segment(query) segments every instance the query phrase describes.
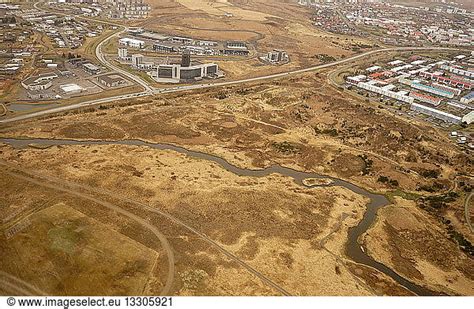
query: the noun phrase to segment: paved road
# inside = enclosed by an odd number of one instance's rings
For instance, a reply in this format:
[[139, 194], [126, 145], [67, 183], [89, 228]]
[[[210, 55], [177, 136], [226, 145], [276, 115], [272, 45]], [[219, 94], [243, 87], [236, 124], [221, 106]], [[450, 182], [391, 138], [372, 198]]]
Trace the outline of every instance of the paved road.
[[[0, 124], [5, 124], [47, 115], [76, 109], [110, 102], [155, 95], [166, 93], [178, 92], [217, 87], [250, 83], [260, 81], [291, 76], [332, 67], [357, 60], [367, 56], [394, 51], [415, 51], [419, 50], [430, 51], [448, 50], [455, 51], [465, 51], [464, 49], [435, 47], [398, 47], [396, 48], [386, 48], [370, 51], [341, 60], [325, 64], [310, 67], [293, 71], [274, 74], [258, 77], [232, 81], [222, 82], [217, 82], [206, 84], [198, 84], [157, 89], [148, 85], [144, 88], [148, 90], [139, 93], [122, 95], [106, 98], [82, 102], [35, 112], [14, 117], [0, 120]], [[103, 42], [98, 45], [99, 49], [98, 54], [101, 55], [100, 47], [109, 38], [105, 38]], [[106, 67], [111, 65], [105, 58], [101, 58], [107, 62], [102, 62]], [[142, 82], [145, 82], [134, 75], [133, 80], [138, 79]], [[133, 74], [126, 72], [128, 76]]]

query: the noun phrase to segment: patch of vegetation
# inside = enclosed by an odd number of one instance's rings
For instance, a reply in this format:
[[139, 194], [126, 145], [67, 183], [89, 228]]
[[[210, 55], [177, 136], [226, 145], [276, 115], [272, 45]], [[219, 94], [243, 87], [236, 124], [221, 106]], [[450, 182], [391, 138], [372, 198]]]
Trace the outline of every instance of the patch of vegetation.
[[229, 94], [225, 91], [221, 91], [223, 90], [219, 91], [216, 95], [216, 98], [219, 100], [223, 100], [229, 97]]
[[273, 142], [272, 145], [278, 152], [286, 154], [294, 154], [299, 152], [300, 150], [300, 148], [296, 145], [294, 145], [286, 141], [278, 143], [279, 142]]
[[382, 183], [387, 184], [394, 187], [398, 187], [399, 185], [398, 181], [390, 178], [386, 176], [380, 175], [377, 181]]
[[447, 229], [450, 237], [453, 241], [457, 242], [461, 249], [461, 250], [470, 255], [474, 257], [474, 247], [469, 240], [468, 240], [460, 233], [455, 230], [451, 224], [446, 224], [448, 225]]
[[332, 56], [325, 54], [318, 54], [314, 57], [316, 58], [322, 62], [325, 63], [333, 62], [337, 60]]
[[333, 128], [324, 129], [320, 129], [316, 126], [313, 127], [313, 128], [316, 134], [328, 135], [333, 137], [338, 136], [339, 132], [337, 129]]
[[442, 195], [438, 195], [434, 196], [424, 197], [419, 200], [420, 204], [420, 207], [430, 212], [435, 214], [439, 214], [441, 211], [446, 209], [448, 205], [448, 204], [453, 202], [459, 197], [458, 193], [452, 191], [452, 192], [447, 193]]
[[371, 172], [373, 164], [373, 160], [369, 159], [366, 154], [358, 155], [358, 157], [362, 159], [364, 163], [364, 166], [362, 170], [362, 174], [363, 176], [367, 175]]
[[444, 185], [442, 183], [438, 182], [435, 182], [430, 185], [423, 185], [418, 187], [417, 190], [418, 191], [424, 191], [432, 193], [438, 192], [444, 189]]
[[399, 189], [396, 189], [385, 194], [388, 199], [393, 202], [395, 197], [397, 196], [402, 198], [406, 200], [410, 200], [414, 201], [418, 200], [421, 196], [417, 194], [403, 191]]
[[440, 171], [438, 170], [427, 170], [425, 169], [420, 172], [421, 175], [426, 178], [433, 178], [435, 179], [439, 177], [440, 173]]

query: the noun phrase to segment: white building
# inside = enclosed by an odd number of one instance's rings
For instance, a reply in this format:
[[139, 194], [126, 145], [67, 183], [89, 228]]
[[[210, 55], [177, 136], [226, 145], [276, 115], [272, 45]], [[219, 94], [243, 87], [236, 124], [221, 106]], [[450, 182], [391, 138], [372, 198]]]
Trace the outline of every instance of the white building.
[[144, 56], [140, 54], [133, 54], [132, 57], [132, 66], [136, 68], [140, 67], [140, 66], [143, 62]]
[[118, 57], [119, 59], [123, 59], [127, 58], [128, 54], [128, 50], [127, 48], [119, 47], [118, 50]]
[[463, 122], [464, 122], [469, 125], [470, 124], [474, 122], [474, 111], [471, 111], [471, 112], [463, 116], [462, 121]]
[[181, 81], [188, 81], [199, 80], [203, 78], [216, 78], [222, 75], [219, 69], [217, 64], [211, 63], [206, 64], [193, 65], [185, 67], [178, 64], [163, 64], [158, 66], [157, 71], [157, 82], [179, 83]]
[[435, 108], [430, 107], [415, 103], [411, 103], [410, 109], [423, 114], [448, 122], [452, 123], [457, 124], [461, 123], [462, 119], [461, 117], [442, 111]]
[[141, 40], [130, 38], [122, 38], [120, 39], [119, 40], [119, 44], [123, 46], [128, 46], [133, 48], [137, 48], [141, 49], [144, 48], [145, 44], [145, 42]]
[[36, 76], [32, 76], [26, 79], [21, 83], [24, 88], [33, 91], [45, 90], [51, 87], [52, 85], [52, 80], [58, 77], [55, 73], [46, 73], [48, 74], [43, 74]]
[[397, 92], [390, 90], [394, 88], [393, 85], [386, 85], [383, 87], [379, 87], [374, 84], [374, 80], [370, 82], [359, 82], [356, 86], [363, 89], [376, 93], [380, 94], [387, 97], [395, 99], [402, 102], [409, 103], [413, 103], [415, 99], [407, 95], [408, 93], [404, 91], [399, 91]]

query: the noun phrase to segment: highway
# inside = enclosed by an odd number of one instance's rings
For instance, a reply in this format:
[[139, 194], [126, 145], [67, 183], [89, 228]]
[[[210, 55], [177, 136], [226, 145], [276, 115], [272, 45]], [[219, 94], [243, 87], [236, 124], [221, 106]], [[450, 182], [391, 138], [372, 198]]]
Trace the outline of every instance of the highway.
[[199, 84], [169, 87], [170, 88], [155, 88], [151, 86], [145, 81], [131, 73], [123, 70], [112, 64], [106, 59], [102, 52], [102, 47], [107, 41], [122, 32], [119, 32], [104, 39], [96, 48], [96, 55], [103, 65], [128, 77], [144, 87], [145, 91], [134, 93], [93, 100], [47, 109], [0, 120], [0, 124], [6, 124], [48, 115], [111, 102], [130, 99], [157, 95], [167, 93], [189, 91], [199, 89], [237, 85], [279, 78], [292, 76], [337, 66], [342, 64], [351, 62], [368, 56], [383, 53], [397, 51], [439, 51], [443, 50], [458, 51], [462, 52], [466, 50], [455, 48], [433, 47], [400, 47], [379, 49], [370, 51], [333, 62], [296, 70], [292, 71], [233, 81], [216, 82], [205, 84]]

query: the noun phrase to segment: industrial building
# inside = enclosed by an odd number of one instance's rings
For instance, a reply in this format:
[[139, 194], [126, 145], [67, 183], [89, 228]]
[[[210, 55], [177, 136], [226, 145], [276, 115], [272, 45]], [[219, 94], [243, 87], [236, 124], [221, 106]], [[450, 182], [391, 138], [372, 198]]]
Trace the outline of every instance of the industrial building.
[[415, 103], [412, 103], [410, 107], [411, 110], [439, 119], [444, 121], [456, 124], [458, 124], [462, 122], [462, 118], [458, 116], [433, 108], [423, 105]]
[[103, 85], [110, 88], [111, 87], [116, 87], [121, 85], [125, 83], [126, 82], [120, 75], [116, 74], [109, 74], [107, 75], [102, 75], [97, 77], [98, 82]]
[[129, 47], [141, 49], [145, 47], [145, 42], [141, 40], [130, 38], [120, 38], [119, 40], [119, 44], [123, 46], [127, 46]]
[[85, 72], [86, 72], [92, 75], [95, 75], [100, 73], [100, 67], [97, 66], [91, 63], [86, 63], [82, 65], [82, 66]]
[[21, 82], [22, 86], [26, 89], [33, 91], [44, 90], [50, 88], [52, 85], [52, 80], [58, 77], [58, 75], [54, 73], [45, 73], [47, 74], [43, 74], [36, 76], [32, 76], [28, 78]]

